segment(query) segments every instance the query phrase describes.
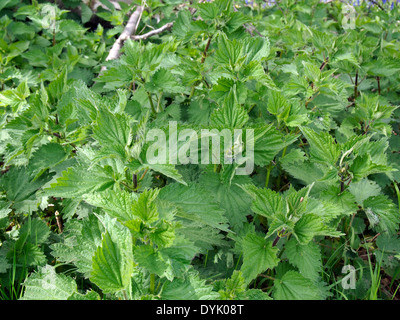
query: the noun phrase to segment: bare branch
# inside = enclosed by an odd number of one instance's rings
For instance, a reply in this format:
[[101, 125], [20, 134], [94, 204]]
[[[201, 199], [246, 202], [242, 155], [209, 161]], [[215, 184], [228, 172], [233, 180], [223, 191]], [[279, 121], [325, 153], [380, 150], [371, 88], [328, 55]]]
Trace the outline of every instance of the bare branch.
[[253, 24], [249, 23], [250, 24], [243, 24], [244, 29], [252, 36], [254, 36], [254, 33], [253, 32], [257, 33], [258, 36], [263, 37], [264, 37], [257, 29]]
[[383, 7], [376, 1], [372, 0], [369, 1], [376, 5], [382, 10], [385, 11]]
[[63, 231], [63, 222], [61, 217], [58, 211], [55, 211], [55, 216], [57, 225], [59, 229], [59, 233], [62, 233]]
[[[135, 33], [142, 15], [143, 9], [144, 11], [144, 6], [138, 6], [134, 12], [130, 17], [125, 28], [121, 34], [115, 42], [110, 51], [108, 57], [107, 55], [106, 61], [112, 60], [118, 58], [120, 54], [121, 49], [123, 46], [125, 41]], [[106, 66], [102, 66], [101, 71], [102, 71], [106, 70]]]
[[143, 40], [155, 35], [159, 34], [166, 30], [170, 29], [173, 25], [173, 22], [170, 22], [159, 28], [151, 31], [145, 34], [141, 35], [135, 35], [131, 36], [131, 39], [136, 40]]

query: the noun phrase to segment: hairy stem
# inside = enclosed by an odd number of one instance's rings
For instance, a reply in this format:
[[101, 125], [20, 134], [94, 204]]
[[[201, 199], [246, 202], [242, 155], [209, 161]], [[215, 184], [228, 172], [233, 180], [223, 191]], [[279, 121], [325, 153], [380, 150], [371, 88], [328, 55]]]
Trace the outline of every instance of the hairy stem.
[[203, 64], [207, 56], [207, 52], [208, 50], [213, 36], [211, 35], [210, 35], [204, 51], [203, 50], [203, 54], [201, 62]]
[[156, 114], [157, 113], [155, 108], [154, 105], [151, 95], [148, 91], [147, 93], [148, 97], [150, 103], [151, 109], [153, 113], [154, 114]]
[[132, 178], [133, 182], [133, 188], [136, 189], [137, 189], [138, 185], [137, 176], [136, 174], [133, 174]]
[[[277, 235], [273, 242], [272, 246], [274, 246], [272, 247], [276, 246], [281, 237], [278, 235]], [[284, 229], [283, 230], [284, 232]]]

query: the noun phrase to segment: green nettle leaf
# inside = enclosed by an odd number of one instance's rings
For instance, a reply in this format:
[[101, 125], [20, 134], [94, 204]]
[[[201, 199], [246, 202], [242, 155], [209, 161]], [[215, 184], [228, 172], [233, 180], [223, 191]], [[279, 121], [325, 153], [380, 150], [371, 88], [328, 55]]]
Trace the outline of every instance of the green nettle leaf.
[[183, 274], [190, 268], [190, 264], [192, 260], [197, 254], [199, 249], [193, 245], [191, 241], [184, 239], [180, 238], [176, 238], [174, 242], [171, 246], [166, 247], [159, 249], [163, 260], [168, 261], [169, 267], [168, 273], [166, 275], [167, 278], [172, 279], [172, 277], [179, 277]]
[[314, 237], [320, 233], [323, 227], [321, 219], [315, 215], [308, 214], [301, 217], [296, 224], [294, 228], [293, 234], [300, 244], [306, 244], [310, 242]]
[[7, 199], [14, 202], [20, 202], [29, 199], [34, 199], [35, 194], [44, 184], [50, 180], [50, 175], [43, 175], [38, 179], [34, 179], [29, 172], [27, 167], [14, 167], [6, 173], [0, 177], [0, 190], [5, 190]]
[[[233, 106], [236, 104], [242, 104], [246, 102], [247, 95], [248, 91], [247, 87], [241, 82], [236, 81], [225, 77], [219, 77], [216, 84], [215, 84], [210, 92], [210, 96], [218, 102], [222, 107], [229, 106], [233, 111], [235, 107], [237, 109], [239, 108]], [[229, 112], [230, 108], [224, 112], [226, 118], [229, 118]], [[243, 113], [242, 111], [236, 110], [236, 112]], [[244, 117], [244, 115], [241, 116]]]
[[397, 60], [390, 60], [385, 58], [385, 60], [381, 60], [373, 61], [369, 62], [366, 66], [367, 69], [369, 74], [382, 77], [389, 77], [396, 73], [400, 71], [400, 66]]
[[147, 190], [140, 194], [138, 198], [134, 203], [132, 207], [132, 211], [134, 216], [140, 217], [142, 221], [149, 224], [153, 223], [158, 220], [158, 213], [157, 208], [155, 202], [154, 202], [158, 195], [160, 190], [158, 189], [154, 189], [150, 190]]
[[318, 133], [311, 129], [302, 127], [302, 131], [310, 145], [311, 156], [314, 161], [330, 165], [335, 165], [340, 155], [340, 148], [335, 142], [334, 138], [330, 134], [326, 132], [322, 132]]
[[225, 210], [225, 214], [231, 226], [232, 230], [239, 231], [247, 221], [246, 217], [249, 213], [249, 207], [251, 203], [251, 199], [244, 196], [244, 192], [240, 186], [250, 182], [250, 179], [246, 176], [235, 176], [232, 180], [230, 185], [226, 184], [217, 174], [208, 173], [200, 177], [200, 183], [213, 194], [213, 198], [220, 204], [221, 208]]
[[23, 295], [22, 300], [66, 300], [72, 295], [77, 292], [77, 286], [74, 279], [63, 274], [58, 274], [53, 266], [46, 265], [37, 272], [32, 273], [23, 284], [25, 288], [24, 297]]
[[78, 293], [74, 293], [67, 299], [70, 300], [81, 300], [85, 301], [96, 300], [101, 300], [101, 298], [99, 294], [96, 292], [91, 290], [89, 291], [88, 291], [84, 294]]
[[205, 225], [200, 223], [185, 223], [185, 225], [175, 230], [176, 235], [182, 235], [186, 239], [190, 240], [195, 246], [199, 248], [199, 253], [204, 253], [208, 251], [206, 250], [211, 250], [215, 247], [225, 247], [229, 246], [227, 242], [224, 238], [224, 234], [221, 234], [219, 230]]
[[252, 61], [244, 67], [241, 71], [242, 76], [243, 74], [244, 80], [243, 78], [244, 81], [253, 80], [257, 80], [261, 83], [263, 83], [263, 82], [268, 75], [266, 75], [263, 67], [261, 63], [257, 61]]
[[312, 184], [299, 190], [297, 190], [291, 186], [284, 194], [287, 208], [288, 215], [295, 217], [302, 217], [306, 212], [309, 194], [314, 185]]
[[272, 247], [272, 242], [264, 239], [265, 238], [254, 233], [249, 233], [240, 241], [242, 242], [243, 258], [243, 264], [241, 270], [246, 281], [248, 283], [257, 277], [257, 275], [269, 269], [274, 268], [278, 264], [280, 260], [277, 256], [278, 249], [276, 247]]
[[387, 232], [392, 235], [398, 231], [399, 227], [400, 220], [399, 211], [397, 207], [387, 196], [383, 195], [368, 197], [363, 203], [363, 207], [372, 228], [380, 232]]
[[221, 34], [218, 38], [217, 43], [218, 41], [218, 49], [215, 53], [215, 58], [217, 62], [228, 65], [232, 67], [236, 64], [241, 54], [242, 46], [240, 42], [235, 40], [231, 41], [227, 38], [225, 34]]
[[10, 212], [12, 212], [12, 210], [10, 207], [12, 202], [0, 200], [0, 228], [6, 228], [8, 225], [9, 221], [8, 217]]
[[215, 19], [218, 15], [219, 11], [217, 6], [213, 3], [200, 3], [198, 6], [199, 14], [202, 19], [207, 20], [211, 20]]
[[4, 245], [2, 246], [3, 250], [0, 249], [0, 274], [5, 273], [6, 273], [9, 268], [13, 266], [12, 265], [11, 262], [10, 264], [7, 258], [7, 254], [8, 254], [7, 250], [4, 250], [5, 246]]
[[142, 245], [134, 248], [134, 260], [140, 267], [144, 268], [150, 272], [155, 274], [161, 277], [165, 276], [168, 268], [169, 267], [168, 262], [164, 260], [160, 252], [150, 245]]
[[204, 224], [221, 230], [228, 231], [227, 219], [224, 211], [214, 199], [212, 194], [206, 191], [203, 187], [198, 184], [192, 184], [188, 186], [183, 185], [174, 183], [176, 184], [171, 184], [161, 189], [158, 199], [166, 201], [174, 205], [178, 208], [177, 216], [196, 222], [200, 222]]
[[30, 161], [29, 166], [32, 172], [37, 173], [36, 177], [37, 177], [46, 170], [55, 166], [67, 158], [67, 154], [62, 146], [56, 143], [50, 143], [42, 146], [34, 153]]
[[210, 117], [210, 121], [212, 126], [220, 127], [224, 128], [239, 129], [243, 127], [246, 123], [248, 121], [249, 117], [247, 113], [244, 108], [237, 104], [230, 105], [226, 104], [222, 107], [214, 110]]
[[204, 99], [200, 101], [192, 100], [188, 110], [189, 118], [191, 123], [196, 124], [207, 125], [209, 121], [209, 117], [213, 109], [213, 105], [207, 100]]
[[23, 225], [19, 231], [19, 238], [16, 244], [17, 249], [22, 242], [28, 241], [33, 244], [38, 244], [45, 243], [50, 235], [50, 231], [48, 227], [45, 222], [37, 218], [29, 220]]
[[222, 298], [229, 299], [235, 299], [237, 295], [245, 291], [247, 286], [244, 278], [241, 271], [235, 270], [230, 278], [225, 280], [224, 282], [224, 286], [223, 290], [219, 290], [219, 294], [220, 293]]
[[322, 192], [321, 192], [320, 196], [321, 200], [325, 200], [332, 209], [330, 210], [333, 214], [335, 212], [339, 215], [350, 215], [357, 212], [358, 208], [356, 202], [356, 198], [347, 190], [341, 193], [339, 187], [332, 186]]
[[87, 278], [88, 278], [92, 269], [92, 258], [97, 248], [101, 245], [102, 239], [102, 235], [104, 232], [104, 227], [100, 221], [93, 215], [89, 215], [89, 217], [81, 220], [73, 220], [69, 219], [65, 225], [63, 234], [64, 238], [61, 242], [55, 243], [50, 246], [52, 250], [51, 254], [59, 260], [68, 263], [72, 263], [76, 266], [78, 271], [82, 273]]
[[321, 217], [313, 214], [306, 214], [299, 219], [296, 223], [294, 227], [293, 234], [300, 244], [304, 245], [310, 242], [314, 237], [319, 235], [323, 236], [338, 237], [343, 234], [325, 225]]
[[363, 206], [363, 202], [370, 197], [380, 195], [381, 191], [381, 189], [379, 185], [375, 182], [366, 178], [363, 179], [357, 182], [352, 182], [349, 187], [349, 189], [350, 193], [354, 196], [356, 200], [359, 205]]
[[268, 38], [258, 37], [251, 37], [253, 38], [248, 38], [242, 41], [245, 41], [244, 47], [244, 51], [246, 55], [246, 63], [248, 63], [252, 61], [256, 61], [260, 62], [266, 59], [270, 54], [270, 43]]
[[[381, 234], [377, 239], [376, 244], [379, 249], [376, 253], [378, 261], [382, 261], [382, 265], [385, 267], [394, 268], [398, 267], [399, 263], [399, 256], [398, 252], [400, 251], [400, 238], [392, 236], [388, 234]], [[397, 257], [397, 259], [393, 258]]]
[[23, 264], [28, 267], [35, 266], [42, 266], [46, 264], [46, 257], [43, 252], [43, 249], [39, 247], [39, 246], [27, 241], [20, 242], [18, 240], [14, 248], [9, 254], [16, 254], [16, 264]]
[[365, 155], [363, 156], [358, 156], [353, 162], [349, 169], [352, 173], [354, 177], [355, 181], [366, 177], [372, 174], [380, 173], [385, 172], [390, 172], [396, 170], [386, 165], [378, 164], [374, 163], [370, 155]]
[[183, 278], [176, 278], [172, 281], [166, 281], [163, 286], [163, 289], [161, 295], [161, 299], [168, 300], [212, 300], [217, 299], [219, 295], [217, 292], [213, 291], [213, 287], [211, 285], [207, 284], [205, 280], [201, 279], [197, 272], [190, 272]]
[[4, 8], [11, 7], [9, 6], [16, 5], [14, 4], [18, 1], [14, 0], [4, 0], [0, 5], [0, 10], [2, 10]]
[[307, 78], [311, 81], [316, 82], [320, 79], [321, 75], [321, 72], [318, 66], [309, 62], [305, 61], [302, 62], [302, 63], [304, 67], [304, 72]]
[[127, 165], [136, 173], [146, 170], [150, 170], [161, 173], [169, 178], [173, 179], [178, 182], [184, 185], [187, 185], [182, 176], [173, 164], [140, 164], [136, 162], [131, 163]]
[[272, 125], [254, 128], [255, 145], [254, 146], [254, 161], [256, 165], [265, 166], [269, 164], [279, 152], [287, 146], [293, 143], [297, 138], [297, 136], [285, 136], [281, 133]]
[[269, 91], [267, 109], [271, 114], [278, 116], [283, 119], [287, 118], [289, 115], [290, 109], [290, 105], [287, 100], [281, 92], [273, 91]]
[[191, 261], [198, 251], [198, 248], [188, 241], [184, 239], [176, 238], [174, 242], [171, 246], [159, 249], [157, 249], [150, 245], [142, 245], [134, 248], [134, 258], [140, 267], [144, 268], [151, 273], [153, 273], [161, 277], [165, 277], [171, 281], [176, 277], [180, 277], [188, 270]]
[[288, 172], [293, 177], [302, 181], [304, 185], [309, 185], [321, 179], [324, 175], [323, 171], [320, 164], [309, 161], [305, 156], [305, 153], [298, 149], [293, 149], [281, 159], [280, 157], [280, 161], [284, 170]]
[[119, 156], [122, 160], [127, 159], [126, 150], [127, 145], [131, 143], [132, 137], [131, 138], [130, 118], [125, 114], [113, 114], [106, 110], [100, 110], [98, 115], [97, 122], [93, 129], [94, 134], [94, 138], [108, 151]]
[[52, 81], [49, 85], [47, 89], [49, 97], [51, 102], [54, 103], [59, 99], [60, 99], [64, 92], [66, 91], [67, 87], [67, 71], [65, 67], [62, 72], [57, 76], [56, 80]]
[[292, 218], [286, 214], [288, 213], [276, 213], [274, 217], [269, 222], [269, 229], [267, 235], [267, 237], [269, 237], [276, 233], [291, 230], [295, 229], [294, 228], [295, 222], [291, 219]]
[[3, 91], [0, 95], [0, 107], [3, 107], [10, 106], [13, 108], [14, 112], [17, 112], [18, 108], [23, 105], [24, 105], [27, 97], [29, 97], [30, 93], [29, 88], [26, 82], [27, 81], [23, 81], [17, 88]]
[[173, 74], [168, 70], [164, 68], [161, 68], [156, 71], [152, 77], [149, 82], [146, 82], [145, 87], [149, 92], [154, 93], [162, 92], [175, 93], [179, 93], [185, 90], [179, 83]]
[[133, 208], [135, 201], [137, 201], [138, 197], [136, 193], [130, 193], [126, 191], [122, 190], [118, 191], [111, 190], [107, 190], [103, 192], [98, 192], [90, 194], [84, 195], [84, 200], [88, 203], [94, 206], [100, 207], [110, 216], [119, 220], [119, 222], [124, 223], [138, 218], [133, 214]]
[[305, 245], [299, 245], [295, 239], [291, 238], [285, 245], [286, 250], [285, 252], [288, 259], [291, 264], [297, 267], [300, 273], [305, 277], [314, 281], [318, 280], [320, 272], [322, 271], [322, 266], [321, 253], [318, 244], [311, 242]]
[[238, 300], [273, 300], [269, 295], [269, 294], [259, 289], [249, 289], [239, 294], [238, 295]]
[[274, 282], [274, 286], [273, 295], [274, 299], [279, 300], [321, 300], [322, 298], [318, 288], [311, 280], [306, 278], [298, 272], [294, 271], [287, 271], [281, 278], [277, 278]]
[[69, 170], [63, 172], [62, 176], [58, 178], [56, 183], [52, 183], [50, 188], [45, 189], [45, 193], [51, 196], [69, 198], [80, 197], [85, 194], [101, 190], [111, 186], [114, 184], [114, 179], [99, 170], [88, 170], [88, 168], [84, 166], [76, 166], [67, 169]]
[[82, 13], [81, 20], [83, 24], [89, 21], [91, 18], [93, 14], [92, 10], [84, 3], [81, 4], [81, 9]]
[[226, 25], [229, 32], [232, 32], [241, 27], [246, 23], [251, 21], [250, 17], [247, 16], [241, 12], [233, 12], [229, 15], [230, 17], [231, 18], [227, 21]]
[[[179, 10], [178, 16], [173, 26], [173, 34], [178, 38], [176, 39], [182, 40], [186, 38], [188, 33], [190, 30], [190, 26], [192, 18], [192, 16], [189, 10], [185, 9], [181, 10]], [[190, 39], [190, 34], [189, 37]]]
[[259, 189], [252, 185], [246, 185], [242, 187], [247, 193], [253, 197], [253, 201], [251, 207], [254, 212], [258, 214], [266, 217], [272, 220], [277, 213], [285, 213], [284, 209], [286, 210], [285, 206], [285, 202], [280, 194], [270, 189], [265, 188]]
[[155, 229], [150, 233], [149, 238], [151, 242], [155, 245], [160, 248], [168, 247], [172, 245], [176, 237], [175, 234], [175, 230], [174, 226], [170, 223], [168, 223], [163, 220], [161, 223], [157, 224]]
[[114, 293], [118, 291], [126, 289], [130, 283], [134, 265], [132, 246], [133, 244], [131, 235], [128, 229], [120, 224], [116, 219], [108, 218], [104, 220], [106, 230], [102, 237], [101, 245], [97, 249], [93, 257], [93, 261], [92, 270], [90, 274], [90, 280], [100, 287], [105, 293]]

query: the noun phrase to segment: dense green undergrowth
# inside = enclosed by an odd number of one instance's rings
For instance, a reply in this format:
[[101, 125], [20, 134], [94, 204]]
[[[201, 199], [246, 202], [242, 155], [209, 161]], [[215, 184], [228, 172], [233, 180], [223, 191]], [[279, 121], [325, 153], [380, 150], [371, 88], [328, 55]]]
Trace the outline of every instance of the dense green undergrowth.
[[[0, 4], [0, 299], [398, 299], [400, 246], [399, 230], [400, 132], [400, 81], [399, 7], [362, 5], [354, 8], [337, 1], [280, 1], [278, 5], [264, 6], [257, 0], [250, 6], [241, 1], [218, 0], [192, 4], [182, 1], [148, 1], [135, 31], [139, 36], [173, 21], [173, 26], [146, 39], [127, 39], [118, 58], [106, 61], [110, 49], [141, 2], [121, 3], [118, 10], [107, 0], [94, 12], [79, 0], [64, 1], [63, 9], [48, 2], [7, 0]], [[161, 129], [170, 138], [169, 124], [176, 123], [179, 134], [185, 130], [238, 129], [254, 133], [253, 170], [249, 175], [234, 174], [243, 163], [179, 164], [154, 164], [145, 156], [152, 146], [146, 135], [153, 129]], [[221, 157], [230, 151], [223, 147]]]

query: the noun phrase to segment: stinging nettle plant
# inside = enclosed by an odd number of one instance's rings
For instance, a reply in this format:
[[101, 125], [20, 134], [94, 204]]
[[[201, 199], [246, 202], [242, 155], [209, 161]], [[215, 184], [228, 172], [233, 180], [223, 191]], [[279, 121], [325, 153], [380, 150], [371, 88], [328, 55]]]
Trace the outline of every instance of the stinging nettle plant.
[[[41, 1], [4, 1], [0, 6], [0, 299], [98, 300], [103, 299], [228, 299], [232, 300], [351, 299], [397, 299], [400, 269], [399, 210], [400, 153], [399, 70], [399, 6], [386, 4], [371, 6], [364, 2], [350, 10], [343, 2], [298, 1], [286, 0], [270, 6], [258, 1], [215, 0], [208, 2], [123, 1], [116, 7], [113, 1], [101, 1], [101, 5], [73, 0], [64, 2], [61, 7]], [[342, 282], [350, 268], [356, 273], [355, 287], [343, 286]], [[243, 168], [250, 169], [241, 175], [236, 173]], [[352, 21], [346, 23], [350, 11]]]

